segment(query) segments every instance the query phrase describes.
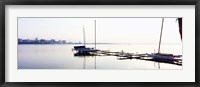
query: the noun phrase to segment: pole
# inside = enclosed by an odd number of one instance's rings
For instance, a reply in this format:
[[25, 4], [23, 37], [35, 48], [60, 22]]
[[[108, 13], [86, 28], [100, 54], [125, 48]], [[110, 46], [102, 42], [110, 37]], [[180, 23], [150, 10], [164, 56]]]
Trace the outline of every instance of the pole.
[[96, 49], [96, 20], [94, 21], [95, 23], [95, 51]]
[[[94, 21], [95, 25], [94, 28], [95, 26], [95, 51], [96, 49], [96, 20]], [[95, 57], [95, 70], [96, 68], [96, 55]]]
[[84, 46], [86, 45], [85, 38], [85, 33], [84, 24], [83, 27], [83, 34]]
[[160, 37], [159, 44], [158, 53], [160, 53], [160, 48], [162, 35], [163, 27], [164, 22], [164, 18], [162, 18], [162, 22], [161, 29]]

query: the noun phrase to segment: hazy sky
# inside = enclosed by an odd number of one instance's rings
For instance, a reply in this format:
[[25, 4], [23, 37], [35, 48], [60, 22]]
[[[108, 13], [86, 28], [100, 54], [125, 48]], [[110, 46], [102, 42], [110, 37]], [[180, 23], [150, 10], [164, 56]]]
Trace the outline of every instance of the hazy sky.
[[[96, 25], [97, 36], [96, 41], [100, 43], [153, 43], [158, 43], [159, 41], [161, 28], [162, 18], [18, 18], [18, 38], [27, 39], [34, 39], [37, 37], [40, 39], [50, 39], [63, 40], [75, 42], [83, 42], [83, 26], [85, 27], [86, 41], [86, 42], [90, 43], [94, 42], [94, 20], [96, 20]], [[178, 21], [176, 21], [176, 18], [165, 18], [164, 21], [162, 43], [181, 43], [181, 42], [178, 25]]]

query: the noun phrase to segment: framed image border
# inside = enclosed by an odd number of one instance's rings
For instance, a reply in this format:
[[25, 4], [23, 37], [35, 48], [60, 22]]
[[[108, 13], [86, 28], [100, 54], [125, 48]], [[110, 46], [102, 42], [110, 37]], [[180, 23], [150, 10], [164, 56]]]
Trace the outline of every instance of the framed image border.
[[[199, 41], [198, 40], [199, 36], [200, 22], [200, 0], [39, 0], [36, 1], [32, 0], [1, 0], [0, 3], [1, 3], [0, 8], [1, 11], [0, 12], [1, 13], [0, 18], [1, 21], [0, 26], [1, 33], [0, 44], [1, 50], [0, 57], [1, 55], [0, 62], [0, 85], [3, 87], [8, 87], [6, 86], [12, 87], [21, 86], [19, 87], [36, 86], [43, 86], [47, 87], [52, 86], [50, 87], [67, 86], [119, 86], [125, 86], [148, 87], [146, 86], [155, 87], [165, 86], [176, 87], [193, 87], [200, 86], [199, 77], [199, 64], [200, 62], [198, 58], [199, 58], [199, 54], [198, 53], [199, 49], [198, 45]], [[5, 16], [6, 18], [5, 11], [5, 6], [7, 5], [195, 5], [195, 49], [195, 82], [147, 82], [99, 82], [51, 82], [5, 82], [5, 74], [6, 76], [5, 69], [5, 38]]]

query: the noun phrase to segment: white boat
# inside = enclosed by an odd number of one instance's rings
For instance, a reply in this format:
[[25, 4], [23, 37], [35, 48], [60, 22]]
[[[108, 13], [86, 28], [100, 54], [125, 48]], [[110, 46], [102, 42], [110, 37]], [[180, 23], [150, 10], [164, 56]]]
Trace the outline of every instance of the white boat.
[[147, 53], [148, 57], [153, 57], [151, 58], [156, 59], [169, 60], [178, 60], [176, 59], [181, 57], [181, 55], [176, 55], [164, 53], [151, 53], [153, 54], [148, 54]]
[[[161, 53], [160, 50], [161, 43], [162, 33], [163, 28], [164, 18], [162, 20], [161, 30], [159, 43], [158, 52], [159, 53], [154, 53], [148, 54], [147, 53], [148, 57], [152, 57], [153, 59], [160, 60], [168, 60], [166, 61], [171, 60], [179, 60], [174, 58], [178, 58], [182, 56], [180, 55], [175, 55], [167, 53]], [[182, 35], [181, 38], [182, 40]], [[181, 18], [181, 20], [182, 20], [182, 19]], [[182, 27], [182, 24], [181, 25]], [[181, 30], [182, 32], [182, 29]]]

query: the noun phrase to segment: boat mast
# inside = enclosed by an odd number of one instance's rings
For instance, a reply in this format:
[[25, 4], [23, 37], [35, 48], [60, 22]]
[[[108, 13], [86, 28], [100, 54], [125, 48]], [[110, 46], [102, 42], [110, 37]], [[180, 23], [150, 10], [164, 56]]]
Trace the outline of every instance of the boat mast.
[[[95, 27], [94, 25], [95, 28], [95, 32], [94, 30], [95, 36], [95, 51], [96, 49], [96, 20], [94, 20]], [[96, 70], [96, 55], [95, 58], [95, 67], [94, 67]]]
[[94, 21], [95, 25], [95, 51], [96, 49], [96, 20]]
[[162, 18], [162, 22], [161, 29], [160, 38], [159, 42], [158, 53], [160, 53], [160, 48], [162, 35], [163, 27], [164, 22], [164, 18]]
[[84, 45], [85, 47], [86, 43], [85, 40], [86, 42], [85, 37], [85, 29], [83, 24], [83, 35]]

